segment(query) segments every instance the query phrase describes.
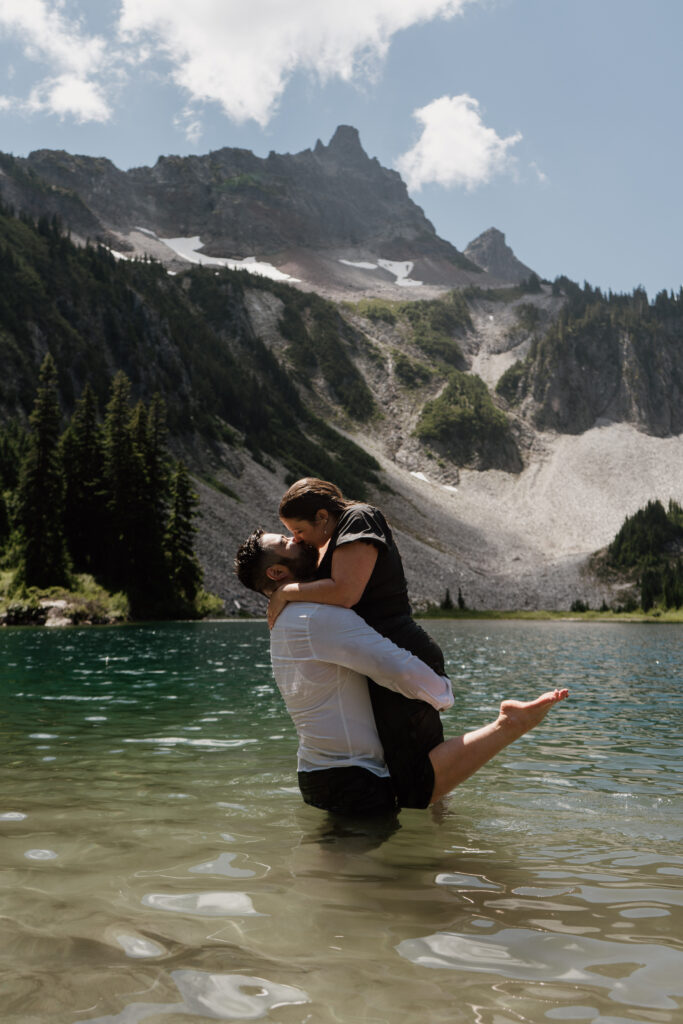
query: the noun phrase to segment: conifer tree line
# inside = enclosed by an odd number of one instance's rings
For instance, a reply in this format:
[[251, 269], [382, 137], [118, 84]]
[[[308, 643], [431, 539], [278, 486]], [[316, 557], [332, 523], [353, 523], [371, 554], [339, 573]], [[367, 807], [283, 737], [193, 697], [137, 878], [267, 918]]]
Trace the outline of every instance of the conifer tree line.
[[683, 508], [675, 500], [670, 500], [667, 510], [659, 500], [654, 500], [625, 520], [621, 528], [608, 549], [608, 564], [619, 570], [634, 570], [638, 571], [642, 610], [647, 612], [657, 604], [665, 608], [678, 608], [683, 606], [683, 560], [680, 555], [683, 545]]
[[95, 394], [86, 384], [66, 430], [62, 432], [55, 362], [49, 353], [43, 361], [29, 429], [26, 433], [13, 424], [0, 431], [0, 547], [5, 567], [13, 569], [12, 590], [19, 593], [30, 587], [70, 586], [76, 573], [88, 573], [111, 591], [126, 593], [133, 618], [193, 615], [201, 591], [202, 571], [193, 549], [198, 501], [184, 464], [173, 460], [168, 453], [164, 402], [157, 394], [147, 406], [141, 401], [132, 406], [130, 381], [122, 371], [114, 378], [103, 419], [99, 416]]

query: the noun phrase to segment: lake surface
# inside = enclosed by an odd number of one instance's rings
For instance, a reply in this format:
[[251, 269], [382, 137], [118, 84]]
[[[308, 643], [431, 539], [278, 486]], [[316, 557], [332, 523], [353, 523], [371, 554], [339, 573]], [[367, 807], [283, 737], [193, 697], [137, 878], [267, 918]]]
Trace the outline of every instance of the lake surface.
[[436, 622], [426, 624], [445, 649], [457, 701], [445, 717], [446, 735], [461, 733], [494, 717], [502, 696], [531, 697], [554, 685], [568, 685], [572, 694], [543, 723], [456, 791], [439, 810], [404, 812], [394, 832], [334, 825], [326, 815], [302, 804], [296, 787], [294, 734], [270, 675], [266, 624], [236, 621], [70, 630], [10, 629], [0, 632], [0, 1018], [4, 1024], [196, 1024], [200, 1021], [263, 1019], [280, 1024], [423, 1024], [543, 1024], [560, 1021], [600, 1024], [679, 1024], [683, 1017], [682, 627], [559, 623]]

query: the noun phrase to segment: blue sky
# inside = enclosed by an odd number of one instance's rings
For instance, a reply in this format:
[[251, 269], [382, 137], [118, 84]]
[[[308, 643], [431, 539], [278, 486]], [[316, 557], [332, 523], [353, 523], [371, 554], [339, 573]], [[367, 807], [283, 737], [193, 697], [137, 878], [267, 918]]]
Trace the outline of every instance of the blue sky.
[[651, 294], [683, 284], [683, 207], [681, 196], [683, 68], [679, 52], [683, 29], [683, 4], [675, 0], [331, 0], [97, 0], [0, 0], [0, 150], [21, 155], [42, 147], [106, 156], [123, 168], [154, 163], [160, 154], [202, 153], [225, 146], [245, 147], [257, 153], [294, 152], [329, 140], [338, 124], [355, 124], [368, 154], [401, 171], [412, 195], [444, 237], [461, 249], [488, 226], [500, 228], [520, 259], [549, 279], [559, 274], [621, 292], [643, 284]]

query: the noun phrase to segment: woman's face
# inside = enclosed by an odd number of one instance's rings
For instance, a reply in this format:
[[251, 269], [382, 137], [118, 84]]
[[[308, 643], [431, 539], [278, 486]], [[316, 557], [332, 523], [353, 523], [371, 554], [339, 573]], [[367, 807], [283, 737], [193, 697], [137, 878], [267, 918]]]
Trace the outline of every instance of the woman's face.
[[295, 541], [312, 545], [319, 549], [325, 545], [330, 538], [333, 527], [332, 519], [326, 510], [319, 510], [316, 514], [314, 521], [296, 518], [282, 518], [282, 522], [286, 529], [290, 531]]

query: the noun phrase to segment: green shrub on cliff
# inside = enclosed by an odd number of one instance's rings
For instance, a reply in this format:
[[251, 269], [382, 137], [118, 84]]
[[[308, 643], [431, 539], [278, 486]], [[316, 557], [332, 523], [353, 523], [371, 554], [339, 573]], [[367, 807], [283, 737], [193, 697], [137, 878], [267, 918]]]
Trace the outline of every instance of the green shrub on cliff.
[[500, 468], [520, 470], [521, 462], [507, 418], [503, 412], [494, 405], [484, 381], [475, 375], [452, 371], [445, 388], [437, 398], [425, 404], [414, 433], [422, 440], [436, 444], [444, 452], [462, 464], [475, 463], [481, 468]]
[[398, 313], [411, 327], [413, 344], [432, 360], [445, 366], [463, 370], [465, 363], [462, 351], [455, 338], [473, 327], [468, 307], [461, 293], [451, 291], [446, 298], [437, 300], [421, 300], [401, 303], [398, 307]]

